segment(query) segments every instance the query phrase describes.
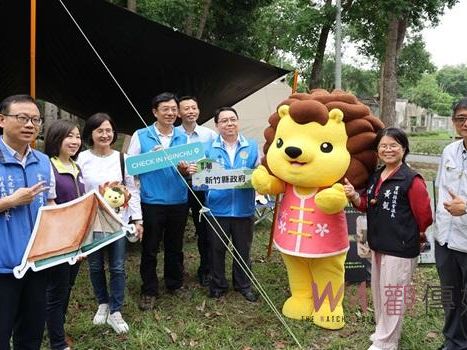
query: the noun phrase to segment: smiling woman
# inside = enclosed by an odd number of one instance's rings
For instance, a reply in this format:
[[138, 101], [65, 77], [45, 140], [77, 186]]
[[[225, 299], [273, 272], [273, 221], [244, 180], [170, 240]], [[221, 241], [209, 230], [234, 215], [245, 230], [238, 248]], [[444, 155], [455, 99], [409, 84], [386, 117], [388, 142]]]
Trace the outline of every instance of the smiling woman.
[[372, 294], [375, 307], [375, 317], [377, 321], [375, 333], [371, 336], [372, 344], [368, 350], [391, 349], [398, 349], [404, 311], [407, 305], [403, 305], [399, 313], [393, 314], [386, 312], [384, 305], [388, 299], [387, 286], [397, 286], [404, 288], [410, 285], [412, 276], [416, 267], [421, 245], [426, 241], [425, 232], [432, 222], [432, 215], [428, 193], [423, 178], [406, 164], [405, 160], [409, 152], [409, 144], [407, 136], [402, 130], [389, 127], [379, 131], [375, 140], [379, 160], [384, 164], [371, 176], [367, 191], [361, 194], [357, 193], [351, 183], [347, 179], [344, 189], [348, 199], [360, 210], [367, 212], [368, 230], [368, 242], [372, 252], [372, 263], [371, 280]]
[[[131, 194], [129, 205], [121, 214], [124, 221], [135, 220], [141, 220], [140, 196], [133, 179], [122, 166], [120, 152], [113, 150], [112, 146], [117, 139], [114, 121], [107, 113], [96, 113], [87, 119], [83, 132], [83, 139], [91, 148], [79, 155], [78, 162], [83, 172], [83, 177], [86, 191], [97, 190], [102, 185], [109, 182], [117, 182], [126, 185]], [[88, 257], [90, 276], [96, 298], [99, 305], [93, 320], [94, 325], [108, 324], [118, 333], [126, 333], [129, 329], [120, 312], [123, 305], [125, 285], [125, 268], [126, 238], [122, 237], [104, 248], [93, 253]], [[109, 261], [110, 284], [107, 288], [107, 279], [105, 270], [104, 254], [103, 250], [107, 250]], [[143, 229], [139, 221], [136, 225], [137, 235], [141, 239]], [[93, 232], [97, 236], [103, 232]]]

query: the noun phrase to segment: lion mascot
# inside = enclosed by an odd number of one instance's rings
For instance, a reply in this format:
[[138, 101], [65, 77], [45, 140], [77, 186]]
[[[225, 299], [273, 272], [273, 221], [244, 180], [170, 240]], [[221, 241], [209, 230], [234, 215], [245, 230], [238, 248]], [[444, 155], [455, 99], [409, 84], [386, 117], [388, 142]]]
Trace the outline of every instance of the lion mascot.
[[279, 105], [277, 111], [269, 119], [270, 126], [264, 132], [266, 141], [262, 163], [254, 172], [252, 178], [253, 187], [261, 194], [283, 194], [273, 228], [273, 242], [280, 252], [287, 269], [291, 295], [283, 305], [282, 311], [285, 316], [295, 319], [310, 320], [318, 326], [328, 329], [341, 329], [345, 325], [342, 303], [344, 292], [344, 264], [349, 246], [346, 219], [344, 209], [348, 203], [341, 183], [345, 177], [357, 188], [363, 188], [377, 162], [377, 156], [373, 145], [376, 133], [383, 125], [381, 121], [372, 115], [369, 108], [357, 100], [355, 96], [339, 90], [331, 92], [319, 89], [306, 94], [302, 93], [293, 94]]

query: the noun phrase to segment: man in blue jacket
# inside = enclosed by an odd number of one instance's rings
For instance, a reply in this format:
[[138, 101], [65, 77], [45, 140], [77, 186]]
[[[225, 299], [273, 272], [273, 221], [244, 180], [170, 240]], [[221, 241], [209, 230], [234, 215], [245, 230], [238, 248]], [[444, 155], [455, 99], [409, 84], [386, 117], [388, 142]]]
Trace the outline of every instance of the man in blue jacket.
[[0, 235], [1, 239], [0, 250], [0, 298], [2, 305], [0, 316], [0, 349], [10, 349], [10, 336], [13, 334], [13, 344], [15, 349], [40, 349], [45, 322], [46, 288], [46, 271], [38, 272], [28, 271], [22, 279], [16, 279], [13, 274], [13, 268], [20, 264], [34, 227], [39, 208], [53, 201], [55, 197], [55, 183], [49, 157], [33, 149], [29, 145], [37, 137], [42, 121], [38, 108], [33, 98], [27, 95], [15, 95], [6, 98], [0, 104], [0, 126], [3, 130], [3, 134], [0, 138]]
[[[144, 311], [153, 309], [155, 305], [155, 299], [159, 292], [158, 278], [156, 274], [157, 256], [160, 242], [163, 241], [164, 251], [164, 279], [166, 288], [169, 293], [173, 293], [183, 285], [183, 236], [188, 214], [187, 195], [187, 187], [183, 179], [173, 166], [139, 175], [144, 232], [142, 243], [140, 274], [142, 279], [141, 294], [139, 308]], [[184, 144], [188, 143], [186, 135], [177, 129], [173, 125], [178, 115], [178, 99], [173, 93], [162, 93], [153, 98], [152, 105], [152, 111], [156, 119], [155, 123], [145, 128], [138, 130], [133, 134], [127, 154], [133, 155]], [[185, 175], [188, 169], [179, 167], [180, 171]]]
[[[242, 294], [247, 301], [255, 302], [258, 296], [251, 290], [251, 281], [244, 269], [251, 266], [250, 261], [250, 253], [253, 235], [254, 223], [255, 195], [254, 189], [238, 189], [208, 190], [206, 202], [212, 216], [207, 218], [210, 222], [208, 226], [211, 257], [211, 277], [209, 296], [213, 298], [220, 298], [227, 290], [228, 286], [225, 276], [225, 258], [226, 246], [229, 236], [238, 254], [234, 253], [241, 262], [233, 261], [233, 288]], [[219, 135], [213, 142], [206, 152], [206, 157], [219, 163], [226, 169], [238, 169], [245, 168], [254, 169], [259, 163], [259, 157], [258, 146], [254, 140], [248, 140], [243, 136], [239, 134], [239, 121], [237, 111], [230, 107], [222, 107], [215, 112], [214, 119]], [[221, 231], [215, 221], [217, 221], [222, 229]], [[228, 236], [227, 238], [222, 231]]]

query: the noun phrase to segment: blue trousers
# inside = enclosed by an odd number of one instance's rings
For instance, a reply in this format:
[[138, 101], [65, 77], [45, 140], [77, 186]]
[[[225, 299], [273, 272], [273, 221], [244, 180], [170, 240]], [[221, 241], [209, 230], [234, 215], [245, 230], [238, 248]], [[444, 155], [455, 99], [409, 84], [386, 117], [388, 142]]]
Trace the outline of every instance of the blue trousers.
[[[127, 238], [123, 237], [118, 240], [93, 253], [88, 256], [88, 260], [90, 273], [90, 278], [96, 298], [99, 304], [109, 304], [109, 312], [113, 313], [121, 310], [124, 301], [125, 279], [126, 240]], [[107, 287], [107, 280], [104, 266], [105, 264], [104, 257], [106, 252], [108, 255], [108, 260], [110, 280], [109, 289]], [[95, 239], [102, 233], [94, 232]]]

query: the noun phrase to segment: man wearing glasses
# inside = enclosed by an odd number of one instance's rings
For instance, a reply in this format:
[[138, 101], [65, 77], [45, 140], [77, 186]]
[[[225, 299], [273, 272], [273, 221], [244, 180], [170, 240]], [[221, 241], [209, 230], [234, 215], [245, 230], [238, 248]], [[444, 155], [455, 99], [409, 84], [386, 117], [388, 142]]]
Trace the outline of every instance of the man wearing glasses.
[[[142, 241], [140, 272], [142, 282], [139, 308], [143, 311], [154, 309], [156, 297], [159, 293], [159, 284], [156, 272], [157, 258], [160, 243], [163, 242], [164, 252], [164, 281], [167, 292], [174, 295], [183, 285], [184, 260], [183, 251], [183, 237], [188, 213], [187, 198], [187, 189], [182, 177], [172, 166], [139, 175], [141, 190], [141, 204], [143, 215], [144, 234]], [[152, 112], [155, 118], [155, 123], [145, 128], [137, 130], [132, 137], [128, 151], [129, 156], [188, 143], [186, 135], [179, 130], [175, 129], [173, 125], [178, 115], [178, 99], [174, 94], [166, 92], [155, 96], [152, 101]], [[188, 171], [188, 166], [178, 164], [179, 171], [186, 175]], [[193, 167], [193, 171], [197, 168]]]
[[445, 350], [460, 349], [467, 349], [467, 201], [467, 98], [463, 98], [454, 106], [452, 119], [455, 129], [462, 139], [447, 145], [443, 151], [435, 184], [439, 187], [439, 200], [437, 205], [436, 222], [437, 229], [435, 233], [435, 258], [442, 291], [451, 295], [444, 306], [445, 320], [443, 331], [445, 342], [439, 349]]
[[55, 196], [55, 181], [49, 159], [46, 155], [32, 149], [29, 145], [38, 135], [42, 121], [38, 108], [33, 98], [27, 95], [15, 95], [6, 98], [0, 104], [0, 126], [3, 130], [3, 135], [0, 139], [0, 235], [1, 239], [0, 250], [0, 299], [2, 303], [2, 312], [0, 312], [0, 349], [10, 349], [10, 338], [13, 333], [14, 349], [40, 349], [45, 321], [46, 289], [46, 271], [37, 272], [28, 271], [22, 279], [15, 279], [12, 269], [20, 263], [33, 229], [39, 208], [53, 202]]
[[[209, 190], [207, 194], [207, 206], [210, 210], [208, 218], [209, 222], [208, 227], [210, 251], [210, 262], [211, 278], [209, 292], [209, 298], [219, 298], [226, 293], [228, 286], [225, 274], [225, 254], [229, 238], [232, 242], [235, 258], [233, 262], [232, 270], [233, 286], [247, 301], [254, 302], [259, 298], [252, 290], [249, 274], [246, 269], [251, 268], [250, 253], [253, 236], [255, 200], [255, 191], [251, 188], [246, 189], [237, 189]], [[226, 169], [236, 169], [245, 168], [254, 169], [259, 163], [259, 153], [257, 143], [253, 140], [248, 140], [243, 136], [239, 134], [239, 123], [237, 111], [230, 107], [222, 107], [215, 112], [214, 119], [219, 135], [213, 142], [206, 152], [206, 157], [219, 163]]]

